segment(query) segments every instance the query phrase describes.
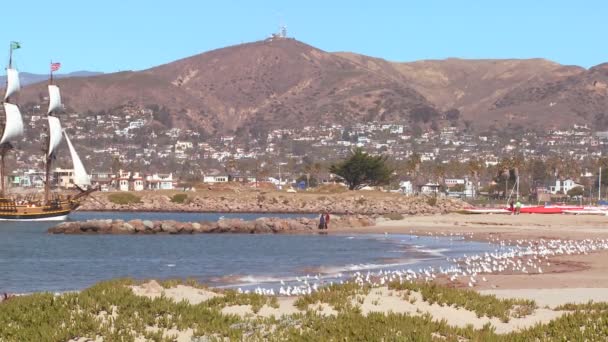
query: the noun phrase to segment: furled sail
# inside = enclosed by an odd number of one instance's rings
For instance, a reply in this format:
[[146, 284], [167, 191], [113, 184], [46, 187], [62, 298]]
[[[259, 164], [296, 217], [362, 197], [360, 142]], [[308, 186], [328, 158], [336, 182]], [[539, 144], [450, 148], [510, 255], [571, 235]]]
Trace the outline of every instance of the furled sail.
[[16, 105], [9, 103], [3, 103], [4, 107], [6, 116], [6, 123], [2, 137], [0, 140], [0, 145], [8, 142], [13, 141], [19, 136], [23, 135], [23, 123], [21, 114], [19, 109]]
[[18, 92], [20, 89], [19, 73], [16, 69], [8, 68], [6, 69], [7, 75], [7, 86], [6, 90], [5, 101], [9, 97]]
[[69, 138], [65, 132], [64, 133], [66, 139], [73, 163], [74, 173], [74, 184], [81, 186], [87, 185], [91, 185], [90, 178], [85, 169], [83, 164], [82, 164], [81, 160], [73, 146]]
[[56, 149], [60, 143], [62, 139], [62, 130], [60, 120], [56, 117], [52, 116], [48, 116], [49, 128], [49, 137], [48, 156], [50, 156]]
[[49, 105], [48, 112], [49, 114], [61, 108], [61, 99], [59, 87], [55, 85], [50, 85], [48, 86], [49, 94]]

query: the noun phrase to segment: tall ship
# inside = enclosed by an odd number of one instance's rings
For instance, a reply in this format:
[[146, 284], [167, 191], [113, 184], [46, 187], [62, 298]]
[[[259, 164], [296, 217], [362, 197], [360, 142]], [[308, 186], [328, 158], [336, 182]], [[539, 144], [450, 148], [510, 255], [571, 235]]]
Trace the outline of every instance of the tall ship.
[[[47, 114], [48, 123], [46, 136], [43, 142], [44, 162], [45, 160], [44, 192], [43, 196], [11, 196], [8, 190], [6, 182], [7, 175], [5, 164], [6, 157], [15, 147], [14, 143], [23, 135], [24, 127], [21, 113], [14, 97], [20, 90], [19, 72], [13, 66], [13, 52], [21, 47], [18, 42], [11, 42], [8, 67], [6, 69], [7, 79], [6, 90], [3, 103], [5, 115], [4, 120], [1, 124], [0, 153], [0, 220], [30, 221], [41, 220], [64, 220], [74, 210], [79, 206], [81, 200], [95, 190], [91, 185], [90, 178], [85, 169], [83, 164], [56, 114], [62, 106], [59, 86], [53, 84], [53, 73], [59, 69], [60, 64], [51, 62], [48, 90], [49, 94], [49, 102]], [[73, 172], [74, 186], [78, 191], [74, 194], [59, 195], [51, 191], [51, 164], [55, 160], [57, 150], [64, 137], [69, 150], [73, 165]]]

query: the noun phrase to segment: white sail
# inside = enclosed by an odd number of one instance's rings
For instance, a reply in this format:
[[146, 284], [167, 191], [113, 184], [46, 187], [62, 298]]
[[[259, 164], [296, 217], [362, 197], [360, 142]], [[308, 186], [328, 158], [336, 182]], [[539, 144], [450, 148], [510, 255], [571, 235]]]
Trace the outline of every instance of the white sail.
[[85, 169], [83, 164], [82, 164], [81, 160], [73, 146], [69, 138], [65, 132], [64, 133], [66, 139], [73, 163], [74, 173], [74, 184], [81, 186], [87, 185], [91, 185], [90, 178]]
[[48, 112], [49, 114], [61, 108], [61, 97], [59, 87], [55, 85], [50, 85], [48, 86], [49, 94], [49, 105]]
[[20, 86], [19, 73], [16, 69], [8, 68], [6, 69], [7, 75], [7, 86], [6, 91], [5, 100], [10, 96], [11, 96], [16, 93], [20, 90]]
[[56, 149], [60, 143], [62, 139], [62, 130], [60, 120], [56, 117], [52, 116], [48, 116], [49, 128], [49, 144], [48, 155], [50, 156]]
[[0, 140], [0, 144], [3, 144], [12, 141], [23, 134], [23, 123], [21, 114], [18, 107], [16, 105], [9, 103], [4, 103], [4, 107], [6, 116], [6, 122], [3, 134]]

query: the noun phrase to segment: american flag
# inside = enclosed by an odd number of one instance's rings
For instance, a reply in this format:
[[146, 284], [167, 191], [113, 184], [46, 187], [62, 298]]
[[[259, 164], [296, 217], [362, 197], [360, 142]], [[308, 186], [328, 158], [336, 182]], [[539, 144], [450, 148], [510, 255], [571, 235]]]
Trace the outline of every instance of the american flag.
[[57, 63], [59, 62], [55, 63], [51, 63], [51, 71], [54, 71], [52, 72], [59, 70], [60, 66], [61, 68], [61, 63]]

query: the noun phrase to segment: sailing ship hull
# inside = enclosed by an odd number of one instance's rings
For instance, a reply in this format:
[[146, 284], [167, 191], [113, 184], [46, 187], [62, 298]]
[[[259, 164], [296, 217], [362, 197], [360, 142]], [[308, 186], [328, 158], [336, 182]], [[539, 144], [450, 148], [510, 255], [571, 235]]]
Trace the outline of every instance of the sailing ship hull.
[[69, 209], [68, 211], [52, 212], [37, 214], [30, 214], [8, 213], [4, 213], [0, 212], [0, 221], [62, 221], [66, 220], [68, 216], [71, 211]]
[[57, 202], [52, 205], [48, 205], [24, 204], [4, 199], [0, 199], [0, 221], [58, 221], [65, 220], [72, 210], [76, 209], [78, 205], [78, 202], [66, 201]]

